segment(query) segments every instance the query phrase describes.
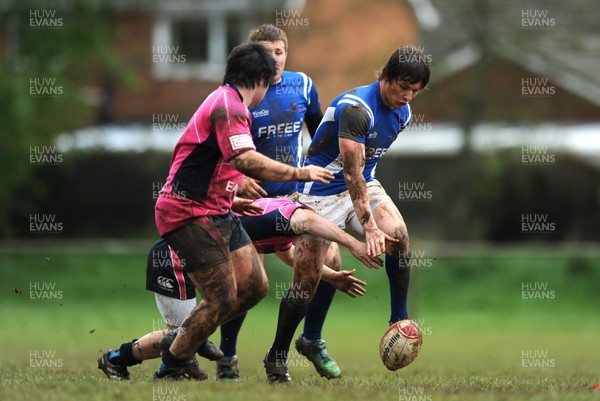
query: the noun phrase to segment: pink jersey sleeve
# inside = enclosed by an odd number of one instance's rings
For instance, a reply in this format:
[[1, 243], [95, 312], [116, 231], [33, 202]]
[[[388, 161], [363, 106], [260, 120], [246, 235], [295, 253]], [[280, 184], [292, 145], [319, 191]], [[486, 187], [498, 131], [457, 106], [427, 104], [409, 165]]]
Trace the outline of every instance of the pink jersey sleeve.
[[215, 132], [218, 143], [225, 161], [228, 161], [234, 157], [248, 150], [255, 150], [250, 129], [251, 123], [249, 111], [240, 100], [237, 94], [231, 90], [226, 90], [218, 103], [214, 104], [210, 117], [211, 124]]

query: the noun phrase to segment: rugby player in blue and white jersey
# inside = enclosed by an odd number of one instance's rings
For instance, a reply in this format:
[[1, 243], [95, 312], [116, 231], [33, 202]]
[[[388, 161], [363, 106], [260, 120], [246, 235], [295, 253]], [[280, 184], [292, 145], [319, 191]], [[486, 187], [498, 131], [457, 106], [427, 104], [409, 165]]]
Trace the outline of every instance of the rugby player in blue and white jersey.
[[[259, 43], [267, 48], [275, 60], [277, 71], [274, 82], [270, 85], [264, 98], [259, 104], [250, 109], [252, 116], [252, 124], [251, 131], [257, 151], [279, 162], [300, 168], [303, 164], [302, 138], [302, 128], [305, 123], [312, 139], [323, 116], [317, 90], [311, 78], [302, 72], [284, 71], [288, 50], [288, 41], [285, 32], [276, 26], [265, 24], [251, 30], [248, 41]], [[299, 352], [310, 360], [321, 375], [330, 379], [339, 377], [341, 372], [336, 362], [329, 354], [322, 336], [323, 325], [335, 293], [335, 287], [326, 281], [321, 281], [317, 286], [313, 300], [307, 309], [304, 330], [296, 343]], [[221, 342], [220, 347], [225, 356], [217, 364], [217, 378], [223, 380], [238, 379], [240, 374], [237, 365], [236, 346], [237, 338], [245, 317], [244, 314], [221, 326]], [[239, 187], [238, 194], [251, 198], [291, 196], [297, 192], [297, 182], [258, 183], [247, 177]], [[341, 271], [341, 260], [338, 245], [333, 242], [325, 259], [327, 266], [337, 271]]]
[[[349, 228], [356, 232], [364, 235], [371, 255], [379, 255], [385, 251], [385, 265], [390, 285], [391, 311], [389, 323], [408, 318], [407, 299], [410, 272], [409, 253], [409, 239], [406, 224], [397, 208], [375, 177], [377, 162], [411, 121], [412, 112], [408, 103], [429, 83], [430, 71], [426, 57], [414, 47], [404, 46], [395, 50], [379, 74], [377, 81], [369, 85], [355, 88], [336, 97], [327, 110], [309, 148], [306, 164], [324, 167], [334, 174], [334, 179], [327, 186], [316, 183], [299, 183], [300, 201], [343, 229]], [[286, 358], [295, 330], [303, 317], [310, 299], [283, 297], [280, 306], [280, 317], [274, 342], [265, 359], [266, 376], [270, 382], [284, 382], [290, 380]], [[296, 254], [293, 287], [312, 295], [321, 272], [313, 266], [321, 266], [329, 247], [327, 241], [304, 234], [296, 243]]]

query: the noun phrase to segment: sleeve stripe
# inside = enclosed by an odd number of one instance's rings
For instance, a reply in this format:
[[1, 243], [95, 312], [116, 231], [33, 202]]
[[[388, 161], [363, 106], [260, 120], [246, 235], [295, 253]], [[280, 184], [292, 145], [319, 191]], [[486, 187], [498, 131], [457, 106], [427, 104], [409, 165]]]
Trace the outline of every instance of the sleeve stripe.
[[307, 100], [309, 106], [311, 102], [309, 95], [312, 86], [312, 82], [308, 76], [302, 72], [298, 72], [298, 74], [302, 77], [303, 81], [303, 95], [306, 100]]

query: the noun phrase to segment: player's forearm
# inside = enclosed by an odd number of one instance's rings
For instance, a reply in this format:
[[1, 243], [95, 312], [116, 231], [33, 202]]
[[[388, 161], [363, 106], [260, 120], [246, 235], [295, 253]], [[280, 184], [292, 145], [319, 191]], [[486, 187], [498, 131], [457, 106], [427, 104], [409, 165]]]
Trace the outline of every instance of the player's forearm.
[[309, 180], [310, 174], [308, 171], [281, 163], [271, 159], [255, 151], [251, 150], [243, 153], [233, 158], [230, 162], [236, 169], [250, 177], [260, 181], [273, 182], [283, 182]]
[[371, 228], [376, 225], [374, 218], [373, 218], [367, 193], [366, 182], [362, 173], [363, 172], [356, 169], [344, 169], [344, 175], [345, 181], [351, 198], [356, 215], [361, 225], [366, 229]]

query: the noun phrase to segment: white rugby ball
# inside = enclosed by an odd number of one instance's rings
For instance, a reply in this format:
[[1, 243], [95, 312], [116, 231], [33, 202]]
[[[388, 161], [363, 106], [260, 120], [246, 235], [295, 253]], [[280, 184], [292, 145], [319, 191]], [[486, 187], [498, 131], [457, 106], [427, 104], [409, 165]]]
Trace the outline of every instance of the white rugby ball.
[[407, 319], [399, 321], [391, 325], [384, 334], [381, 339], [379, 349], [380, 353], [380, 357], [383, 363], [389, 370], [394, 371], [404, 367], [408, 365], [414, 361], [418, 355], [422, 344], [423, 338], [421, 330], [416, 322]]

